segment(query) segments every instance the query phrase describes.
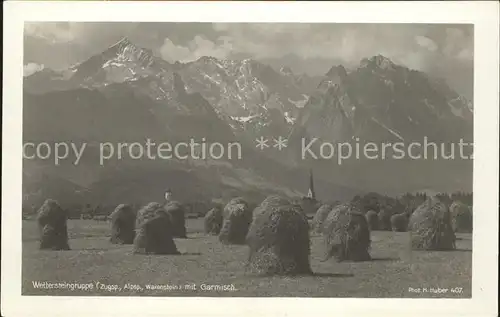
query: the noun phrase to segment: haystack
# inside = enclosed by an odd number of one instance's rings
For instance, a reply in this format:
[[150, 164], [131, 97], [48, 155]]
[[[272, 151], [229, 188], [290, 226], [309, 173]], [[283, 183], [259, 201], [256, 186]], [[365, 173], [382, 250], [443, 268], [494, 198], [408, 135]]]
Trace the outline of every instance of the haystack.
[[392, 213], [386, 209], [381, 209], [378, 214], [378, 220], [379, 230], [386, 231], [390, 231], [391, 229], [391, 219]]
[[435, 197], [429, 198], [412, 213], [409, 222], [409, 230], [411, 234], [411, 246], [413, 250], [451, 250], [455, 249], [455, 235], [452, 227], [450, 214], [446, 206]]
[[210, 210], [207, 213], [204, 218], [204, 229], [206, 234], [215, 235], [219, 235], [222, 226], [223, 220], [222, 209], [219, 207], [215, 207]]
[[136, 220], [136, 235], [134, 241], [134, 253], [143, 254], [179, 254], [179, 253], [173, 240], [172, 231], [172, 225], [169, 216], [163, 207], [158, 203], [152, 202], [140, 209], [138, 212]]
[[244, 198], [240, 197], [235, 197], [225, 204], [223, 210], [223, 216], [224, 218], [228, 215], [230, 214], [229, 210], [227, 207], [230, 205], [243, 204], [248, 205], [248, 203]]
[[110, 215], [109, 217], [111, 224], [111, 233], [110, 242], [114, 244], [132, 244], [135, 236], [135, 224], [136, 216], [134, 211], [130, 205], [120, 204], [115, 209]]
[[223, 213], [223, 222], [221, 230], [219, 234], [219, 240], [225, 244], [244, 244], [248, 229], [252, 220], [252, 212], [246, 201], [241, 198], [237, 198], [230, 201], [225, 207]]
[[313, 228], [315, 232], [320, 233], [322, 232], [322, 227], [324, 222], [326, 218], [330, 212], [334, 207], [334, 205], [332, 204], [323, 204], [316, 212], [316, 213], [313, 219]]
[[379, 230], [379, 216], [376, 211], [372, 210], [370, 210], [365, 214], [368, 224], [370, 231]]
[[276, 207], [278, 206], [290, 204], [289, 200], [281, 196], [277, 195], [270, 195], [261, 202], [253, 211], [253, 218], [255, 218], [266, 211], [268, 208], [273, 206]]
[[51, 199], [47, 199], [40, 208], [37, 215], [37, 220], [40, 233], [40, 249], [49, 250], [69, 250], [67, 227], [67, 213], [60, 206], [57, 201]]
[[352, 261], [366, 261], [371, 259], [369, 252], [371, 241], [370, 232], [366, 218], [356, 207], [351, 204], [342, 204], [334, 208], [327, 217], [323, 225], [323, 233], [325, 246], [326, 250], [325, 255], [325, 260], [333, 256], [339, 261], [349, 260]]
[[390, 220], [391, 222], [391, 227], [392, 231], [399, 232], [405, 232], [407, 231], [408, 223], [408, 217], [406, 213], [399, 213], [391, 216]]
[[250, 227], [246, 240], [249, 250], [248, 267], [250, 271], [257, 274], [270, 275], [287, 275], [312, 274], [309, 261], [310, 247], [309, 228], [307, 220], [299, 205], [293, 205], [289, 202], [281, 205], [265, 204], [261, 213], [255, 218]]
[[451, 216], [452, 222], [452, 227], [454, 232], [465, 233], [471, 233], [472, 231], [473, 216], [470, 207], [463, 203], [458, 201], [456, 201], [451, 204], [450, 209]]
[[168, 215], [169, 215], [172, 227], [172, 234], [174, 238], [187, 238], [186, 232], [185, 217], [186, 212], [183, 206], [180, 202], [174, 201], [169, 201], [164, 207]]

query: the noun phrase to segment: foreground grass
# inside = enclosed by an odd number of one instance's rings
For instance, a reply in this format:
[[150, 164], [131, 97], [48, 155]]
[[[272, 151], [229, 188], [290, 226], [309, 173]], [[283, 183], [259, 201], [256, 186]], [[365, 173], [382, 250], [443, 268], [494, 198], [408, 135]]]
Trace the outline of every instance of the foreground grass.
[[[471, 297], [472, 255], [472, 235], [458, 235], [457, 251], [441, 252], [409, 251], [409, 233], [372, 232], [372, 261], [357, 263], [337, 263], [332, 259], [322, 263], [323, 254], [322, 243], [320, 236], [312, 234], [311, 266], [316, 275], [296, 277], [255, 277], [245, 272], [245, 264], [248, 250], [246, 246], [226, 246], [219, 243], [217, 237], [203, 235], [202, 230], [202, 219], [187, 219], [188, 239], [176, 239], [177, 247], [184, 255], [172, 256], [155, 256], [133, 255], [131, 246], [117, 246], [109, 243], [109, 228], [107, 223], [90, 220], [69, 220], [68, 225], [71, 251], [38, 251], [38, 236], [35, 220], [23, 221], [23, 280], [22, 295], [96, 295], [119, 296], [123, 295], [174, 296], [214, 296], [349, 297]], [[34, 281], [44, 282], [93, 283], [93, 291], [51, 289], [37, 289], [32, 286]], [[234, 289], [223, 291], [201, 289], [204, 285], [233, 285]], [[146, 284], [169, 285], [167, 290], [146, 290]], [[105, 285], [117, 285], [118, 290], [95, 289], [95, 281]], [[408, 289], [428, 288], [427, 293], [417, 293]], [[125, 289], [126, 283], [138, 285], [141, 289]], [[448, 289], [443, 294], [431, 293], [434, 288]]]

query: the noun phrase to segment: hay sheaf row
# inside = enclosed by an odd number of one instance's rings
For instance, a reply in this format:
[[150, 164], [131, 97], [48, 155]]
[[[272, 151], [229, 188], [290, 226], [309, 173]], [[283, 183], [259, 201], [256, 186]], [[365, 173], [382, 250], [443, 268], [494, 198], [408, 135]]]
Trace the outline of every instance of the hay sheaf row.
[[323, 226], [323, 233], [325, 249], [325, 260], [333, 257], [338, 261], [363, 261], [372, 260], [369, 252], [371, 241], [369, 226], [364, 214], [352, 204], [342, 204], [333, 208], [325, 219]]
[[[249, 266], [254, 271], [267, 274], [304, 274], [310, 272], [309, 261], [310, 247], [309, 226], [306, 215], [300, 206], [283, 197], [274, 195], [267, 198], [253, 210], [243, 198], [239, 197], [231, 200], [224, 208], [215, 208], [209, 211], [205, 218], [205, 230], [207, 234], [218, 235], [219, 240], [225, 244], [246, 244], [250, 247]], [[150, 203], [139, 210], [136, 214], [130, 205], [118, 205], [109, 218], [111, 225], [111, 242], [121, 244], [134, 244], [134, 252], [148, 254], [179, 254], [172, 238], [179, 237], [186, 237], [185, 210], [179, 202], [170, 202], [162, 206], [157, 203]], [[313, 221], [313, 229], [323, 236], [325, 248], [325, 259], [333, 257], [340, 261], [348, 260], [355, 261], [370, 260], [370, 231], [380, 227], [380, 219], [387, 221], [387, 213], [368, 211], [365, 216], [354, 204], [344, 204], [340, 205], [324, 204], [317, 211]], [[455, 232], [472, 230], [472, 213], [468, 206], [458, 202], [453, 203], [449, 208], [437, 198], [431, 197], [418, 207], [409, 218], [407, 213], [394, 214], [389, 217], [391, 229], [395, 231], [410, 231], [412, 250], [450, 250], [455, 248]], [[56, 201], [47, 199], [39, 210], [37, 218], [40, 234], [40, 249], [69, 250], [67, 227], [67, 214]]]
[[377, 230], [387, 231], [391, 231], [391, 218], [393, 214], [387, 209], [383, 209], [379, 211], [378, 216], [378, 223], [379, 229]]
[[119, 205], [109, 217], [111, 224], [111, 243], [120, 244], [132, 244], [136, 235], [136, 231], [140, 231], [140, 224], [144, 221], [144, 217], [150, 217], [151, 215], [144, 211], [154, 209], [163, 210], [169, 218], [170, 226], [170, 234], [175, 238], [186, 238], [185, 215], [185, 211], [183, 206], [178, 202], [172, 201], [160, 207], [158, 203], [151, 203], [143, 207], [137, 214], [137, 217], [131, 206], [123, 204]]
[[367, 220], [370, 231], [374, 231], [379, 230], [385, 231], [406, 232], [407, 230], [409, 219], [409, 214], [405, 212], [393, 214], [391, 215], [388, 211], [382, 210], [378, 213], [373, 210], [369, 210], [365, 215]]
[[463, 203], [458, 201], [456, 201], [451, 204], [450, 209], [453, 230], [456, 232], [465, 233], [471, 233], [473, 229], [473, 217], [472, 212], [470, 207]]
[[379, 221], [379, 217], [377, 212], [373, 210], [369, 210], [365, 215], [368, 223], [369, 229], [372, 231], [381, 229], [380, 228]]
[[413, 212], [410, 218], [408, 225], [411, 237], [411, 248], [415, 250], [452, 250], [456, 248], [455, 243], [456, 237], [452, 226], [450, 213], [447, 207], [439, 199], [432, 197], [428, 199]]
[[409, 219], [407, 214], [405, 213], [399, 213], [391, 216], [390, 221], [391, 223], [391, 227], [392, 231], [399, 232], [406, 232], [407, 230]]
[[246, 243], [249, 247], [249, 254], [247, 268], [250, 272], [262, 275], [293, 275], [312, 274], [310, 263], [310, 248], [309, 225], [305, 214], [300, 206], [292, 203], [285, 198], [277, 196], [270, 196], [254, 209], [253, 220], [246, 236]]
[[47, 199], [43, 204], [38, 211], [37, 218], [38, 227], [40, 232], [40, 249], [45, 250], [68, 250], [70, 249], [68, 241], [67, 222], [67, 214], [55, 200]]
[[173, 240], [173, 231], [171, 218], [161, 204], [153, 202], [140, 209], [137, 214], [136, 225], [135, 224], [136, 232], [134, 242], [134, 253], [143, 254], [179, 254], [179, 253]]
[[225, 244], [245, 244], [245, 240], [250, 224], [252, 221], [252, 212], [247, 202], [243, 198], [239, 197], [231, 200], [225, 207], [223, 211], [223, 221], [219, 236], [219, 241]]
[[331, 211], [335, 206], [334, 204], [326, 203], [328, 204], [323, 204], [316, 212], [313, 218], [313, 230], [317, 233], [321, 233], [322, 231], [323, 224], [326, 218]]
[[206, 234], [213, 235], [219, 235], [220, 232], [222, 227], [223, 219], [223, 213], [222, 208], [221, 208], [217, 206], [208, 211], [204, 218], [204, 231]]
[[[134, 244], [134, 252], [148, 254], [179, 254], [172, 239], [173, 237], [186, 238], [185, 215], [185, 210], [179, 202], [172, 201], [163, 206], [158, 203], [150, 203], [139, 210], [136, 214], [130, 205], [122, 204], [116, 207], [108, 218], [111, 225], [111, 233], [110, 242], [114, 244]], [[61, 250], [69, 250], [67, 224], [68, 215], [55, 200], [47, 199], [38, 211], [37, 220], [40, 233], [40, 249]]]
[[289, 205], [290, 201], [287, 199], [281, 196], [277, 195], [273, 195], [269, 196], [260, 203], [253, 211], [253, 217], [254, 219], [259, 216], [259, 215], [264, 213], [270, 208], [285, 205]]
[[185, 209], [181, 203], [176, 201], [169, 201], [164, 207], [167, 214], [169, 215], [172, 227], [172, 233], [173, 237], [178, 238], [186, 238], [187, 236], [186, 226], [185, 223], [186, 213]]
[[135, 227], [136, 215], [133, 209], [130, 205], [121, 204], [116, 207], [114, 211], [110, 214], [109, 219], [111, 223], [111, 233], [110, 242], [114, 244], [132, 244], [134, 240], [135, 236]]

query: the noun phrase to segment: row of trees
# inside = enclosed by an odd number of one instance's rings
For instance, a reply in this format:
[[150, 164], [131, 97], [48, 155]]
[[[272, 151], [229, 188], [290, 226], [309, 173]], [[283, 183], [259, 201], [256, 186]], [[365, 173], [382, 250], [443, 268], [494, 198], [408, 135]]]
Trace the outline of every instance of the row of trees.
[[[118, 205], [110, 205], [92, 204], [86, 203], [88, 204], [75, 204], [61, 207], [66, 209], [69, 219], [98, 219], [107, 218], [115, 209]], [[187, 217], [197, 217], [204, 216], [207, 211], [212, 207], [212, 204], [204, 202], [191, 202], [184, 205], [187, 211]], [[37, 212], [40, 206], [31, 205], [29, 206], [23, 206], [22, 214], [24, 219], [32, 218]], [[132, 209], [136, 211], [140, 209], [143, 205], [139, 204], [131, 204]]]
[[[372, 210], [378, 213], [382, 210], [391, 214], [406, 212], [410, 214], [429, 197], [425, 192], [419, 193], [407, 193], [395, 198], [372, 192], [362, 196], [360, 195], [353, 197], [352, 202], [361, 210], [366, 213], [367, 211]], [[454, 201], [458, 201], [472, 207], [473, 202], [473, 193], [455, 192], [450, 194], [444, 193], [440, 193], [435, 196], [449, 206]]]

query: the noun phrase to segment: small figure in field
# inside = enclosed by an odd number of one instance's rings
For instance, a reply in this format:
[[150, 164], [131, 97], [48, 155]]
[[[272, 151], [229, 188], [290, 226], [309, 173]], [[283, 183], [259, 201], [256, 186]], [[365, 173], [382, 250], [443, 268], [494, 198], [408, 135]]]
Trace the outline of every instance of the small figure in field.
[[166, 203], [170, 202], [172, 199], [172, 191], [169, 189], [167, 189], [165, 193], [165, 197]]

